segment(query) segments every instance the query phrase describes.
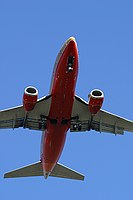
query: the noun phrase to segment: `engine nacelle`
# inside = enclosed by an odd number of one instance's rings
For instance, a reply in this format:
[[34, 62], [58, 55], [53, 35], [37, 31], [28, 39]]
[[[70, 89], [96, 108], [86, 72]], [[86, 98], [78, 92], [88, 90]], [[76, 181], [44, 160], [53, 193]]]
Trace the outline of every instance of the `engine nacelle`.
[[34, 87], [30, 86], [26, 88], [24, 92], [23, 99], [23, 104], [25, 111], [32, 111], [34, 108], [36, 104], [38, 97], [38, 90]]
[[88, 97], [89, 97], [89, 103], [88, 104], [90, 113], [94, 115], [98, 113], [98, 112], [101, 108], [104, 100], [104, 95], [102, 91], [97, 89], [93, 90], [92, 90]]

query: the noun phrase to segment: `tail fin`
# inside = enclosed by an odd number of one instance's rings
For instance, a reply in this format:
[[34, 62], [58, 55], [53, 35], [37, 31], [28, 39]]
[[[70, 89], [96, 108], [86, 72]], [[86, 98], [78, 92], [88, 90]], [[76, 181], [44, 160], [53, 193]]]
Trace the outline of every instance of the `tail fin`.
[[[22, 168], [20, 168], [16, 170], [9, 172], [4, 175], [4, 178], [12, 178], [23, 177], [40, 176], [44, 176], [41, 162], [39, 160], [39, 162], [26, 166]], [[84, 176], [81, 174], [62, 165], [58, 163], [57, 163], [54, 168], [50, 175], [49, 176], [64, 178], [79, 180], [84, 180]]]

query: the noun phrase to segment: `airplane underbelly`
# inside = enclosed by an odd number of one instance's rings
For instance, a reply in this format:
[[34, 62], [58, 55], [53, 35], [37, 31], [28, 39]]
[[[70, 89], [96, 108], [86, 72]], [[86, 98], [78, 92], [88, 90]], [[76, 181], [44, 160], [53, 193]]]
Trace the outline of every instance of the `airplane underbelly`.
[[70, 89], [63, 92], [58, 90], [52, 97], [51, 107], [50, 110], [46, 126], [47, 128], [45, 132], [44, 138], [43, 153], [43, 160], [45, 171], [52, 171], [53, 168], [57, 162], [60, 156], [64, 146], [67, 132], [70, 126], [70, 121], [72, 109], [74, 98], [74, 94], [72, 89], [71, 88], [67, 88]]
[[[43, 168], [45, 172], [50, 172], [53, 168], [57, 162], [60, 156], [63, 149], [66, 137], [66, 134], [70, 126], [70, 121], [72, 110], [74, 99], [75, 91], [75, 87], [77, 78], [78, 68], [78, 56], [77, 47], [76, 47], [74, 42], [72, 41], [66, 49], [59, 60], [54, 73], [51, 92], [52, 98], [50, 110], [47, 121], [46, 126], [46, 130], [44, 134], [43, 142], [42, 157]], [[70, 59], [74, 59], [74, 63], [72, 63], [71, 68], [68, 64], [68, 60], [73, 61]]]
[[64, 146], [67, 132], [70, 126], [70, 120], [73, 103], [73, 97], [71, 97], [69, 98], [69, 102], [65, 99], [64, 101], [64, 97], [60, 99], [60, 95], [58, 96], [54, 97], [51, 105], [51, 109], [48, 118], [49, 118], [47, 121], [47, 128], [45, 132], [44, 138], [43, 153], [43, 163], [45, 163], [45, 170], [49, 171], [52, 165], [52, 169], [57, 162], [60, 156]]

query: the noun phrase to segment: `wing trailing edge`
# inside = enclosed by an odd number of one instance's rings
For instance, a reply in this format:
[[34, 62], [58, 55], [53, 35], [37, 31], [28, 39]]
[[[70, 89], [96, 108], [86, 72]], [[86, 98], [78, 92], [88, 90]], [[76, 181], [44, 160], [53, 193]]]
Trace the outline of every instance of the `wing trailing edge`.
[[79, 97], [77, 96], [75, 96], [72, 113], [71, 120], [72, 118], [71, 122], [70, 131], [73, 132], [81, 132], [93, 130], [100, 132], [104, 132], [109, 133], [123, 135], [125, 131], [132, 132], [133, 132], [133, 121], [129, 120], [119, 116], [106, 111], [101, 109], [100, 110], [97, 114], [92, 117], [88, 107], [88, 103]]

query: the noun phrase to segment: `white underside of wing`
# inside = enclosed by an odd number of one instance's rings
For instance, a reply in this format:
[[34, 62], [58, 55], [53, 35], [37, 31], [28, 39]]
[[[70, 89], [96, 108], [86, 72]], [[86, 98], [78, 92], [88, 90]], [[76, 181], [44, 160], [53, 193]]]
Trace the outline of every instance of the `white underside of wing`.
[[[75, 96], [75, 98], [72, 113], [72, 117], [78, 116], [78, 121], [77, 123], [84, 127], [79, 130], [84, 131], [90, 130], [92, 129], [101, 132], [107, 132], [117, 134], [123, 134], [125, 130], [126, 131], [133, 132], [133, 122], [130, 120], [128, 120], [119, 116], [103, 110], [100, 110], [97, 114], [92, 117], [91, 113], [89, 112], [88, 103], [81, 98], [77, 96]], [[73, 131], [74, 130], [72, 126], [71, 125], [71, 131]], [[73, 119], [72, 124], [73, 125], [75, 122]]]
[[[41, 116], [44, 116], [44, 119], [47, 115], [48, 116], [50, 108], [51, 102], [51, 95], [47, 96], [46, 96], [38, 100], [33, 111], [28, 112], [27, 117], [27, 123], [25, 124], [25, 128], [29, 128], [35, 130], [41, 130], [40, 125], [42, 123], [41, 120]], [[24, 122], [26, 114], [22, 105], [20, 106], [19, 106], [4, 110], [0, 111], [0, 127], [1, 129], [8, 128], [16, 128], [23, 127]]]

